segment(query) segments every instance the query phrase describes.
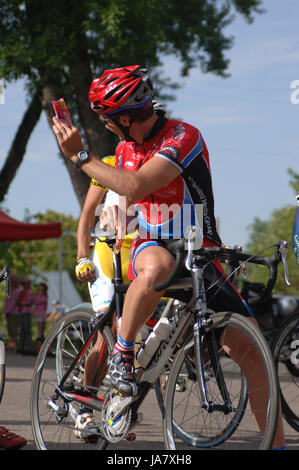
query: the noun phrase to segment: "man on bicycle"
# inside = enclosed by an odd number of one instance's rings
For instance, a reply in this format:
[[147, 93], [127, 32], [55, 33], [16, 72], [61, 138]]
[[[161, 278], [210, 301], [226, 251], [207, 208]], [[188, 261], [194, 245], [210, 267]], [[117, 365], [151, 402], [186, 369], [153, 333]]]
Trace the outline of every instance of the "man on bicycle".
[[[107, 71], [101, 77], [93, 81], [89, 95], [92, 109], [99, 114], [108, 129], [117, 134], [121, 131], [126, 139], [118, 144], [116, 151], [116, 168], [106, 165], [91, 154], [82, 166], [83, 170], [99, 182], [135, 203], [139, 211], [139, 223], [140, 237], [132, 245], [129, 276], [133, 282], [127, 292], [119, 335], [114, 354], [110, 360], [110, 374], [120, 392], [133, 395], [138, 394], [133, 371], [133, 355], [135, 338], [138, 330], [154, 310], [161, 294], [154, 291], [154, 285], [167, 277], [172, 270], [174, 261], [172, 256], [163, 245], [163, 239], [184, 236], [185, 225], [197, 224], [199, 233], [203, 232], [206, 242], [213, 245], [221, 243], [216, 228], [208, 151], [199, 130], [188, 124], [159, 117], [153, 112], [152, 99], [154, 92], [150, 78], [146, 70], [136, 65]], [[55, 120], [54, 130], [63, 151], [76, 163], [78, 152], [83, 150], [79, 133], [72, 128], [61, 128], [60, 123]], [[203, 228], [195, 209], [196, 204], [204, 204]], [[180, 223], [185, 217], [185, 224]]]
[[[134, 373], [134, 343], [137, 332], [153, 312], [163, 292], [156, 292], [154, 287], [158, 283], [166, 279], [173, 269], [175, 259], [166, 248], [164, 240], [183, 237], [187, 225], [196, 225], [199, 235], [203, 234], [203, 246], [221, 245], [221, 241], [216, 229], [212, 183], [208, 151], [200, 131], [191, 125], [180, 121], [167, 119], [154, 113], [152, 103], [153, 87], [147, 70], [137, 65], [108, 70], [99, 78], [92, 81], [89, 97], [92, 109], [99, 114], [107, 129], [117, 134], [121, 131], [125, 138], [116, 148], [116, 168], [107, 165], [94, 156], [84, 151], [81, 136], [75, 126], [66, 127], [55, 117], [53, 129], [63, 153], [91, 177], [95, 178], [99, 183], [126, 197], [128, 206], [133, 202], [138, 211], [138, 224], [140, 237], [133, 242], [131, 249], [129, 276], [132, 282], [126, 294], [121, 323], [114, 351], [109, 360], [109, 371], [111, 380], [116, 389], [123, 394], [136, 396], [139, 392]], [[250, 316], [251, 312], [231, 283], [227, 282], [215, 298], [215, 290], [209, 288], [209, 294], [213, 299], [208, 306], [217, 311], [223, 308]], [[210, 285], [222, 276], [221, 271], [211, 264], [205, 271], [206, 280]]]

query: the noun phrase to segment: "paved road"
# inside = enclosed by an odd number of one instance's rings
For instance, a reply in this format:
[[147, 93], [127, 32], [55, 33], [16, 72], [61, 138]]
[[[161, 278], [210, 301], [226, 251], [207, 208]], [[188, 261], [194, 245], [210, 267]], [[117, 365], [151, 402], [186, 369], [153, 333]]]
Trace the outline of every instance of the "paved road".
[[[1, 417], [0, 424], [4, 425], [14, 432], [23, 436], [28, 440], [28, 444], [22, 450], [36, 450], [33, 440], [30, 421], [30, 410], [29, 401], [32, 376], [35, 358], [31, 356], [23, 356], [12, 353], [8, 353], [6, 358], [7, 362], [6, 371], [6, 382], [4, 394], [0, 408]], [[161, 415], [154, 396], [154, 392], [151, 392], [146, 399], [141, 410], [144, 415], [143, 423], [136, 428], [137, 440], [130, 444], [127, 443], [118, 445], [118, 449], [122, 449], [130, 450], [130, 445], [135, 452], [141, 449], [156, 450], [164, 450], [161, 423]], [[285, 425], [287, 448], [291, 450], [299, 450], [299, 435], [286, 424]]]

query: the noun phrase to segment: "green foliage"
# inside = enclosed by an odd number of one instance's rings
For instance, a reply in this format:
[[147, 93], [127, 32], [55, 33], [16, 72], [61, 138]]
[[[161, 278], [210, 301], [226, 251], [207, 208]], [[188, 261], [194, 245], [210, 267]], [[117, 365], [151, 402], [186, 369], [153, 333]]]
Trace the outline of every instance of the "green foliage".
[[296, 194], [299, 194], [299, 174], [295, 173], [292, 169], [288, 168], [287, 171], [291, 178], [290, 183], [290, 185], [294, 190]]
[[[171, 70], [161, 73], [163, 55], [174, 54], [180, 59], [182, 75], [188, 75], [191, 67], [200, 66], [204, 72], [211, 72], [224, 77], [229, 62], [226, 53], [232, 46], [234, 39], [226, 35], [226, 26], [233, 21], [235, 14], [239, 14], [249, 21], [258, 13], [261, 0], [171, 0], [68, 0], [1, 0], [0, 35], [0, 78], [7, 82], [24, 79], [30, 96], [38, 93], [50, 124], [53, 111], [50, 101], [64, 96], [70, 110], [73, 121], [80, 131], [85, 147], [93, 153], [104, 155], [111, 153], [114, 148], [110, 131], [99, 128], [98, 118], [91, 110], [88, 103], [88, 93], [92, 79], [107, 69], [126, 65], [139, 64], [150, 69], [156, 92], [156, 98], [165, 103], [174, 98], [174, 91], [180, 85], [172, 82]], [[70, 172], [72, 182], [81, 207], [87, 190], [86, 180]]]
[[232, 38], [225, 36], [225, 28], [234, 18], [234, 14], [241, 14], [248, 20], [253, 20], [253, 13], [261, 13], [261, 0], [229, 0], [225, 1], [167, 0], [85, 0], [78, 1], [44, 0], [2, 0], [0, 26], [1, 41], [0, 50], [0, 76], [8, 81], [23, 77], [27, 78], [29, 85], [35, 89], [53, 82], [71, 97], [73, 93], [71, 71], [73, 62], [87, 57], [93, 74], [98, 74], [106, 68], [138, 63], [152, 68], [160, 65], [161, 54], [175, 53], [181, 58], [182, 72], [186, 76], [191, 68], [199, 64], [204, 70], [224, 76], [228, 63], [225, 53], [233, 44]]
[[[280, 208], [273, 211], [269, 220], [265, 221], [255, 218], [253, 222], [249, 227], [249, 242], [245, 248], [245, 252], [256, 253], [273, 244], [280, 240], [286, 240], [289, 244], [289, 248], [287, 256], [287, 260], [290, 280], [292, 285], [290, 287], [286, 285], [284, 278], [282, 264], [282, 262], [279, 267], [279, 274], [274, 293], [294, 295], [298, 295], [299, 281], [299, 268], [292, 247], [292, 234], [294, 217], [296, 210], [296, 202], [294, 197], [294, 205]], [[249, 280], [256, 282], [262, 282], [266, 284], [268, 272], [267, 268], [252, 265], [248, 265]], [[294, 182], [299, 181], [299, 175], [289, 169], [288, 172], [292, 177], [290, 185], [298, 190], [299, 186], [294, 185]], [[273, 254], [273, 247], [262, 254], [264, 255]]]
[[[192, 67], [200, 66], [204, 72], [211, 72], [224, 77], [229, 63], [226, 53], [233, 45], [233, 38], [226, 35], [225, 28], [233, 21], [236, 14], [241, 14], [247, 21], [252, 21], [254, 14], [261, 13], [261, 0], [125, 0], [37, 0], [1, 0], [0, 35], [0, 78], [8, 82], [25, 78], [29, 94], [49, 88], [66, 99], [75, 123], [82, 132], [83, 138], [88, 134], [82, 111], [82, 103], [87, 103], [87, 95], [92, 77], [99, 75], [104, 69], [127, 65], [138, 64], [150, 68], [155, 86], [161, 99], [170, 99], [169, 91], [179, 86], [161, 73], [161, 56], [174, 53], [181, 61], [181, 75], [187, 75]], [[25, 276], [32, 273], [34, 267], [41, 269], [58, 269], [58, 240], [53, 240], [11, 243], [3, 243], [0, 247], [0, 262], [9, 264], [13, 272]], [[73, 279], [76, 253], [76, 240], [70, 236], [63, 236], [63, 268], [69, 270]], [[38, 214], [31, 218], [36, 222], [62, 221], [63, 230], [76, 231], [76, 221], [68, 216], [47, 211], [45, 215]], [[81, 292], [85, 290], [86, 299], [86, 285], [77, 283]], [[171, 70], [166, 73], [171, 76]]]

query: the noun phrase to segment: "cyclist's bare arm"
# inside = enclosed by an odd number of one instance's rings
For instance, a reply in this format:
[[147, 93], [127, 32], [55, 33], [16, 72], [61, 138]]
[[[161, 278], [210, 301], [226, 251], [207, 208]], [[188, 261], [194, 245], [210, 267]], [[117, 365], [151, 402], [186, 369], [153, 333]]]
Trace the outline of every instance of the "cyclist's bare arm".
[[[95, 178], [98, 182], [119, 194], [127, 197], [131, 200], [136, 201], [168, 184], [172, 181], [180, 174], [180, 170], [169, 162], [160, 158], [152, 158], [148, 161], [136, 172], [132, 172], [111, 166], [100, 161], [96, 156], [90, 155], [89, 161], [82, 165], [82, 170], [91, 177]], [[83, 149], [83, 145], [79, 131], [75, 126], [68, 127], [64, 126], [55, 118], [53, 118], [54, 124], [53, 129], [61, 149], [65, 156], [76, 162], [78, 152]]]
[[[94, 226], [95, 222], [95, 213], [98, 206], [102, 202], [105, 195], [105, 191], [95, 186], [90, 186], [84, 204], [79, 221], [77, 232], [77, 261], [80, 259], [89, 257], [89, 253], [90, 237], [88, 230]], [[80, 274], [79, 280], [87, 282], [91, 281], [93, 278], [93, 273], [87, 271]]]
[[136, 212], [134, 208], [134, 202], [129, 200], [128, 198], [120, 198], [119, 205], [112, 205], [107, 207], [103, 212], [100, 218], [101, 227], [107, 231], [111, 233], [116, 233], [118, 239], [123, 239], [127, 233], [131, 233], [137, 229], [137, 223]]

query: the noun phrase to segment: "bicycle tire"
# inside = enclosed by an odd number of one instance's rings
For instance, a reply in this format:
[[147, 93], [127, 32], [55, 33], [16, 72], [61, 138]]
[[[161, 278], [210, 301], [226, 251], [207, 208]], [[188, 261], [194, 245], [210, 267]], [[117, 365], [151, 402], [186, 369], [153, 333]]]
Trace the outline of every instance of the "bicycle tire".
[[294, 430], [299, 431], [299, 356], [298, 352], [299, 342], [299, 311], [298, 311], [282, 323], [273, 340], [271, 347], [278, 376], [280, 394], [281, 400], [282, 412], [283, 416], [287, 422]]
[[[227, 313], [211, 314], [212, 325], [208, 327], [213, 329], [219, 338], [227, 326], [246, 336], [257, 350], [265, 370], [267, 403], [265, 407], [266, 421], [265, 430], [262, 436], [253, 418], [250, 407], [242, 403], [243, 385], [243, 375], [240, 369], [220, 347], [218, 351], [222, 369], [233, 406], [233, 411], [236, 417], [235, 422], [229, 412], [226, 416], [222, 411], [209, 411], [202, 408], [197, 377], [186, 374], [186, 387], [184, 392], [176, 393], [176, 384], [178, 376], [184, 372], [184, 363], [195, 345], [192, 335], [188, 338], [176, 356], [169, 376], [165, 393], [163, 428], [165, 447], [170, 450], [179, 449], [191, 449], [214, 448], [234, 450], [249, 449], [267, 449], [271, 448], [276, 429], [279, 398], [276, 373], [274, 364], [270, 349], [259, 329], [249, 320], [239, 314]], [[215, 379], [206, 382], [209, 399], [215, 403], [222, 398]], [[178, 427], [182, 433], [178, 435]], [[230, 385], [227, 380], [231, 380]]]
[[[76, 353], [85, 342], [85, 335], [81, 333], [86, 328], [86, 333], [91, 330], [90, 321], [93, 313], [91, 309], [80, 307], [64, 315], [60, 320], [56, 322], [45, 340], [37, 358], [34, 371], [30, 399], [30, 408], [32, 431], [36, 446], [40, 450], [100, 450], [106, 448], [108, 442], [100, 437], [94, 442], [87, 442], [75, 436], [74, 431], [74, 420], [80, 405], [75, 401], [68, 404], [60, 397], [56, 397], [55, 391], [63, 373], [68, 364], [72, 361]], [[89, 350], [87, 347], [78, 364], [72, 373], [71, 380], [78, 384], [82, 379], [82, 373], [84, 369], [84, 362]], [[101, 413], [94, 412], [94, 420], [100, 424]], [[58, 423], [60, 415], [63, 411], [65, 415]], [[56, 413], [54, 408], [56, 405]]]
[[[245, 377], [243, 375], [240, 389], [239, 398], [234, 415], [232, 416], [231, 421], [226, 424], [225, 430], [219, 430], [219, 434], [212, 439], [201, 439], [197, 441], [197, 447], [209, 448], [220, 444], [230, 435], [233, 433], [242, 418], [246, 408], [248, 399], [247, 392], [247, 386]], [[155, 392], [159, 407], [163, 418], [164, 414], [164, 398], [170, 371], [168, 366], [156, 381], [154, 385]], [[173, 421], [173, 429], [176, 436], [192, 446], [193, 441], [193, 437], [186, 434], [179, 424]], [[183, 374], [180, 374], [176, 381], [176, 391], [181, 393], [185, 391], [186, 385], [186, 381]], [[189, 366], [189, 373], [196, 375], [195, 364], [190, 363]], [[210, 364], [204, 364], [206, 376], [210, 374]], [[194, 343], [192, 344], [193, 334], [190, 334], [187, 342], [193, 349]], [[186, 357], [187, 357], [190, 351], [186, 352]]]

